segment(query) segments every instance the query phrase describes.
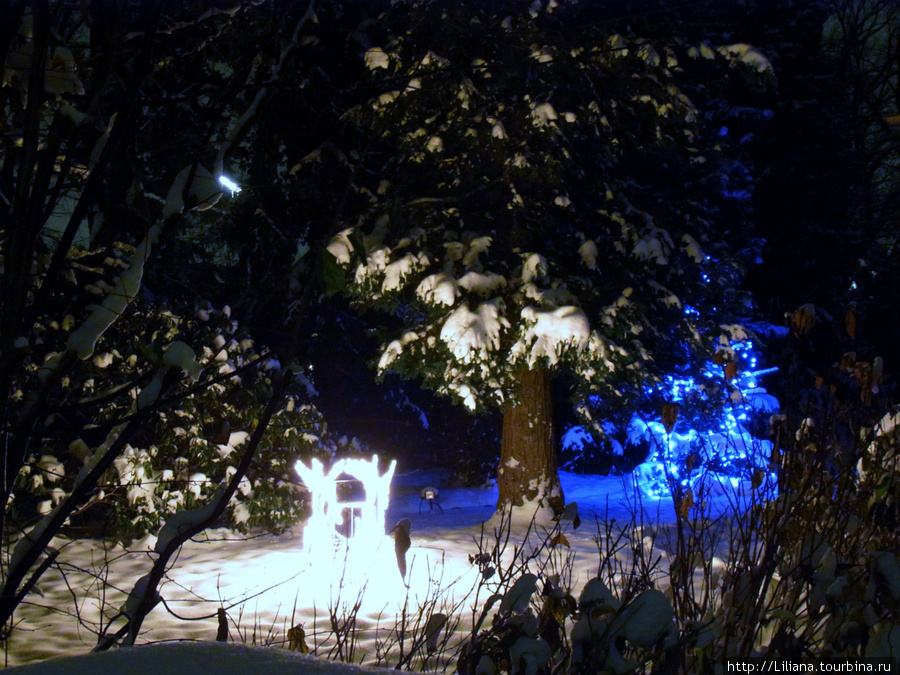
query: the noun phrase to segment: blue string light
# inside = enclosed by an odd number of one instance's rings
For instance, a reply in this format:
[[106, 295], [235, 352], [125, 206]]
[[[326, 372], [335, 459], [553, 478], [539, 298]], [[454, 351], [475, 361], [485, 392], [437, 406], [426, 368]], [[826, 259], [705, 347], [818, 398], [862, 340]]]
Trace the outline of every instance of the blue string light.
[[[669, 496], [673, 486], [690, 487], [705, 473], [713, 471], [720, 480], [736, 487], [755, 471], [762, 470], [773, 479], [768, 467], [772, 446], [771, 441], [753, 438], [745, 426], [758, 410], [773, 411], [778, 403], [759, 386], [759, 378], [778, 369], [758, 369], [758, 358], [751, 339], [732, 341], [730, 347], [740, 367], [736, 377], [724, 386], [722, 366], [711, 361], [704, 366], [702, 376], [707, 382], [698, 382], [696, 377], [681, 375], [667, 375], [655, 393], [672, 402], [682, 404], [685, 410], [699, 406], [712, 413], [697, 420], [686, 419], [682, 414], [675, 427], [668, 434], [660, 418], [644, 420], [636, 416], [632, 421], [630, 432], [633, 440], [643, 439], [651, 441], [651, 454], [635, 473], [638, 484], [646, 495], [657, 497]], [[708, 383], [715, 383], [714, 387], [708, 388]]]

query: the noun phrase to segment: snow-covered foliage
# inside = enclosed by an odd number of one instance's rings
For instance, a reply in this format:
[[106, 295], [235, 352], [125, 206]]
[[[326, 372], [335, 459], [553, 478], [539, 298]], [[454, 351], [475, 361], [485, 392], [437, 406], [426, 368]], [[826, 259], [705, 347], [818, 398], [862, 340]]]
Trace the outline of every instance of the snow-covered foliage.
[[[78, 371], [68, 371], [68, 396], [86, 401], [97, 400], [99, 419], [114, 421], [134, 407], [155, 404], [162, 378], [154, 376], [143, 386], [134, 384], [143, 372], [165, 372], [172, 367], [186, 374], [185, 388], [216, 379], [153, 415], [142, 438], [127, 445], [94, 497], [97, 510], [105, 511], [106, 525], [119, 536], [143, 536], [178, 512], [207, 504], [219, 485], [233, 475], [252, 427], [262, 408], [269, 385], [267, 370], [238, 372], [260, 357], [249, 338], [241, 333], [228, 308], [198, 307], [192, 317], [182, 318], [139, 300], [97, 339], [93, 359], [74, 364]], [[291, 524], [302, 514], [303, 502], [291, 468], [298, 457], [331, 457], [339, 447], [315, 407], [292, 396], [277, 414], [257, 453], [260, 470], [250, 470], [227, 511], [227, 524], [242, 531], [259, 526], [278, 529]], [[83, 467], [92, 460], [93, 435], [85, 432], [75, 437], [65, 436], [43, 443], [42, 453], [29, 456], [17, 480], [13, 508], [24, 517], [33, 503], [39, 512], [49, 511], [68, 492]], [[162, 346], [148, 353], [142, 348], [151, 333]], [[65, 340], [65, 328], [59, 327], [60, 338]], [[57, 427], [51, 419], [49, 429]]]
[[[246, 4], [225, 11], [150, 5], [113, 15], [102, 3], [86, 3], [81, 13], [22, 2], [3, 10], [7, 33], [0, 90], [2, 200], [7, 217], [0, 225], [2, 245], [2, 389], [8, 397], [2, 411], [4, 461], [0, 463], [7, 535], [39, 516], [42, 523], [68, 513], [78, 523], [127, 537], [145, 534], [177, 511], [203, 505], [219, 484], [233, 475], [281, 366], [240, 331], [226, 303], [224, 274], [236, 253], [208, 232], [237, 203], [238, 183], [222, 176], [225, 169], [240, 182], [264, 98], [311, 16], [300, 12], [292, 18], [296, 35], [278, 36], [280, 61], [240, 74], [222, 50], [250, 24], [264, 34], [264, 17]], [[259, 464], [245, 477], [224, 521], [237, 528], [281, 527], [295, 520], [302, 508], [289, 464], [305, 454], [331, 455], [338, 445], [327, 437], [324, 422], [298, 379], [260, 447]], [[223, 94], [237, 79], [254, 90], [251, 98]], [[144, 31], [160, 22], [179, 27], [172, 31]], [[118, 439], [132, 421], [134, 425], [126, 442]], [[76, 500], [68, 498], [78, 488], [87, 491]], [[183, 87], [202, 80], [204, 87]]]
[[[771, 461], [773, 444], [768, 435], [770, 420], [779, 417], [781, 403], [762, 386], [767, 377], [776, 377], [777, 367], [763, 368], [759, 363], [760, 354], [752, 338], [740, 326], [724, 326], [717, 353], [698, 374], [665, 375], [660, 383], [647, 388], [647, 405], [612, 416], [605, 415], [610, 406], [600, 397], [589, 396], [576, 407], [573, 423], [563, 433], [563, 465], [570, 470], [589, 470], [616, 473], [633, 472], [636, 481], [648, 497], [660, 497], [681, 489], [703, 490], [712, 483], [718, 483], [717, 489], [730, 492], [752, 482], [771, 482], [774, 478]], [[728, 339], [725, 334], [740, 338], [736, 340]]]
[[716, 359], [709, 362], [699, 378], [666, 376], [660, 395], [667, 402], [660, 415], [634, 414], [625, 433], [630, 444], [647, 444], [650, 452], [646, 462], [637, 469], [638, 481], [648, 495], [668, 494], [677, 488], [688, 488], [697, 492], [710, 478], [721, 483], [721, 488], [727, 491], [751, 480], [757, 484], [774, 480], [771, 463], [773, 443], [769, 438], [751, 435], [750, 426], [761, 421], [768, 430], [768, 419], [779, 412], [780, 404], [761, 384], [761, 378], [774, 372], [776, 368], [762, 369], [757, 366], [758, 355], [750, 338], [741, 329], [739, 341], [724, 340]]
[[[397, 30], [364, 53], [375, 96], [345, 116], [364, 129], [378, 128], [385, 144], [394, 148], [372, 172], [379, 180], [365, 191], [370, 201], [327, 246], [325, 265], [330, 290], [347, 292], [358, 305], [403, 314], [404, 326], [383, 342], [377, 368], [421, 377], [426, 385], [474, 410], [509, 402], [516, 369], [569, 368], [583, 385], [622, 397], [660, 374], [654, 354], [669, 343], [691, 351], [702, 347], [693, 317], [682, 309], [703, 299], [706, 311], [735, 279], [724, 275], [709, 276], [718, 263], [708, 256], [726, 249], [703, 204], [718, 196], [700, 187], [717, 168], [717, 149], [705, 146], [702, 114], [682, 91], [673, 47], [578, 24], [578, 10], [570, 5], [533, 16], [496, 14], [487, 6], [458, 15], [424, 5], [417, 8], [421, 21], [441, 21], [439, 32]], [[545, 20], [564, 29], [541, 32]]]

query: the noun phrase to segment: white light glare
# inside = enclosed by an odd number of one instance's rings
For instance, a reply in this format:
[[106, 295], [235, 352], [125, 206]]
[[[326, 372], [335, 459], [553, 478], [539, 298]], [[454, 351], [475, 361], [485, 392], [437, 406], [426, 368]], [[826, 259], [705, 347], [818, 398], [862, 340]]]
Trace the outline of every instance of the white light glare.
[[220, 175], [218, 180], [223, 187], [231, 191], [231, 195], [232, 197], [237, 193], [241, 191], [241, 188], [233, 181], [224, 175]]
[[[302, 461], [296, 461], [295, 468], [312, 495], [310, 516], [304, 528], [304, 553], [313, 566], [326, 570], [340, 569], [347, 579], [366, 580], [374, 554], [388, 538], [385, 533], [385, 519], [390, 497], [390, 485], [396, 466], [394, 459], [383, 475], [379, 474], [377, 454], [370, 459], [348, 458], [337, 460], [326, 473], [324, 465], [313, 457], [308, 468]], [[343, 473], [362, 483], [364, 493], [359, 501], [338, 501], [338, 485]], [[338, 531], [346, 522], [347, 527], [346, 536], [339, 535]]]

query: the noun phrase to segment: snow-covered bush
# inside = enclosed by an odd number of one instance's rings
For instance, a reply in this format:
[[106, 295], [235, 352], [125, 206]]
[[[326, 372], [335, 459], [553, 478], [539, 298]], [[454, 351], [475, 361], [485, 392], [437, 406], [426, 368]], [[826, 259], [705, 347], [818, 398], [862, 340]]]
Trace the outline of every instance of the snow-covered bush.
[[[779, 494], [773, 484], [751, 487], [747, 507], [721, 517], [713, 514], [699, 492], [697, 500], [678, 514], [673, 528], [648, 528], [636, 519], [629, 523], [601, 522], [598, 533], [599, 573], [575, 594], [566, 575], [550, 562], [565, 548], [564, 534], [554, 530], [542, 540], [540, 551], [530, 551], [521, 567], [500, 569], [502, 556], [487, 550], [473, 559], [486, 579], [501, 578], [480, 610], [482, 617], [460, 655], [459, 670], [463, 674], [630, 673], [653, 667], [661, 672], [703, 672], [728, 658], [760, 657], [809, 661], [834, 659], [893, 658], [900, 656], [900, 557], [896, 550], [898, 470], [896, 416], [892, 412], [856, 446], [857, 463], [846, 463], [835, 473], [810, 459], [805, 475]], [[790, 452], [807, 453], [809, 439], [800, 426]]]
[[[719, 655], [762, 655], [786, 658], [897, 657], [900, 653], [900, 568], [894, 542], [895, 525], [882, 521], [878, 510], [881, 498], [856, 487], [850, 471], [836, 479], [824, 472], [750, 512], [751, 518], [743, 523], [744, 546], [720, 579], [720, 603], [715, 612], [715, 626], [723, 635], [717, 648]], [[750, 537], [765, 545], [750, 543]]]
[[490, 628], [477, 635], [464, 651], [459, 664], [461, 673], [490, 675], [503, 672], [525, 675], [536, 675], [553, 672], [564, 663], [569, 673], [629, 673], [663, 659], [667, 651], [679, 644], [671, 603], [659, 590], [648, 589], [623, 604], [598, 577], [588, 581], [577, 601], [552, 578], [540, 579], [542, 590], [538, 595], [539, 580], [534, 574], [525, 574], [515, 581], [498, 600], [500, 604]]
[[900, 652], [900, 571], [896, 550], [896, 503], [889, 492], [896, 489], [896, 467], [890, 463], [897, 437], [885, 427], [862, 438], [852, 451], [867, 470], [861, 473], [851, 460], [837, 466], [814, 454], [808, 420], [802, 421], [783, 452], [804, 463], [805, 472], [791, 476], [790, 487], [777, 495], [760, 487], [752, 507], [734, 517], [727, 529], [728, 549], [713, 550], [716, 527], [699, 506], [678, 530], [671, 566], [669, 593], [682, 626], [703, 626], [703, 649], [695, 656], [714, 663], [731, 656], [818, 659], [872, 657], [897, 657]]
[[714, 346], [714, 356], [698, 374], [672, 374], [664, 377], [657, 385], [647, 388], [648, 407], [628, 415], [611, 416], [607, 401], [597, 396], [589, 396], [576, 408], [581, 424], [570, 427], [563, 436], [564, 452], [568, 451], [569, 463], [573, 468], [587, 463], [593, 453], [595, 466], [605, 454], [606, 464], [619, 471], [632, 471], [645, 494], [652, 497], [668, 496], [675, 487], [697, 491], [702, 483], [715, 482], [723, 490], [732, 490], [746, 483], [772, 480], [770, 462], [773, 443], [758, 430], [767, 430], [767, 420], [780, 409], [779, 402], [763, 388], [761, 378], [778, 369], [758, 367], [759, 352], [749, 334], [739, 326], [724, 326], [725, 330]]
[[861, 453], [857, 463], [857, 488], [861, 494], [869, 497], [866, 505], [872, 518], [883, 527], [896, 528], [900, 525], [900, 429], [897, 424], [900, 420], [900, 411], [894, 410], [885, 415], [872, 430], [870, 441]]
[[[504, 564], [504, 535], [497, 536], [497, 544], [490, 550], [482, 544], [481, 552], [472, 558], [482, 575], [482, 584], [493, 592], [478, 609], [479, 615], [471, 637], [462, 648], [457, 665], [463, 675], [541, 675], [553, 672], [584, 673], [610, 672], [628, 673], [660, 661], [681, 644], [673, 610], [668, 598], [658, 590], [651, 588], [647, 578], [624, 591], [612, 592], [600, 575], [588, 581], [575, 599], [570, 586], [570, 569], [566, 564], [565, 527], [559, 526], [543, 534], [537, 548], [525, 554], [526, 547], [517, 548], [513, 562]], [[492, 617], [488, 626], [486, 620], [492, 611]]]
[[[18, 518], [48, 513], [66, 494], [108, 432], [141, 405], [151, 405], [156, 379], [151, 373], [176, 362], [191, 375], [170, 395], [170, 403], [154, 412], [139, 437], [127, 445], [77, 518], [78, 524], [106, 527], [106, 534], [130, 539], [155, 530], [173, 513], [205, 503], [223, 480], [230, 478], [272, 388], [268, 374], [281, 366], [273, 359], [257, 352], [251, 340], [240, 332], [228, 308], [216, 309], [203, 305], [182, 317], [165, 307], [136, 300], [132, 310], [126, 313], [98, 339], [93, 358], [76, 362], [59, 386], [63, 399], [80, 402], [80, 410], [92, 412], [109, 426], [77, 428], [69, 418], [48, 419], [48, 434], [18, 475], [13, 505]], [[292, 468], [298, 457], [331, 457], [337, 449], [318, 410], [307, 399], [304, 382], [297, 381], [298, 387], [275, 417], [257, 451], [257, 458], [228, 508], [225, 525], [244, 531], [257, 526], [277, 530], [294, 523], [303, 513], [303, 503]], [[66, 340], [71, 324], [47, 326], [48, 340]]]

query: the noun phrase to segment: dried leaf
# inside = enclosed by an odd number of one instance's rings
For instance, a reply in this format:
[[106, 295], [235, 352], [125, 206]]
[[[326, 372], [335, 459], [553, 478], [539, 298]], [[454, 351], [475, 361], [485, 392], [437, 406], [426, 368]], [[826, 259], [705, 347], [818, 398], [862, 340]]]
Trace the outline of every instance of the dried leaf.
[[678, 507], [678, 516], [681, 518], [688, 518], [690, 509], [694, 506], [693, 494], [691, 488], [686, 488], [685, 493]]
[[670, 434], [674, 428], [678, 417], [680, 406], [676, 403], [668, 403], [663, 406], [662, 411], [661, 419], [667, 434]]
[[810, 303], [806, 303], [796, 310], [790, 315], [790, 322], [792, 331], [797, 335], [805, 335], [811, 330], [815, 323], [816, 319], [816, 315], [815, 306]]
[[763, 482], [764, 474], [761, 469], [755, 469], [751, 477], [751, 485], [754, 490], [759, 488]]
[[846, 352], [843, 356], [838, 366], [839, 370], [846, 372], [850, 372], [855, 369], [856, 361], [856, 352]]
[[398, 567], [402, 580], [406, 581], [407, 564], [406, 557], [407, 552], [411, 546], [410, 531], [411, 525], [409, 519], [405, 518], [400, 520], [394, 528], [388, 533], [394, 537], [395, 551]]
[[815, 378], [815, 385], [817, 390], [821, 390], [822, 386], [824, 382], [824, 378], [821, 376], [817, 375]]
[[555, 548], [562, 545], [568, 548], [572, 548], [571, 547], [567, 539], [563, 533], [559, 533], [550, 540], [548, 546], [551, 548]]
[[299, 624], [288, 630], [289, 650], [293, 651], [297, 651], [301, 653], [306, 654], [310, 652], [309, 648], [305, 641], [305, 632], [302, 626]]
[[724, 374], [727, 381], [731, 381], [737, 376], [738, 368], [737, 362], [732, 361], [725, 364], [724, 369]]
[[427, 650], [429, 654], [433, 654], [437, 649], [441, 631], [447, 622], [447, 616], [439, 611], [430, 616], [426, 624], [425, 633]]
[[217, 627], [216, 642], [228, 642], [229, 637], [227, 613], [224, 607], [219, 607], [217, 610]]
[[843, 318], [843, 325], [848, 335], [851, 339], [855, 338], [857, 323], [857, 317], [855, 303], [851, 303], [846, 309]]
[[859, 385], [860, 391], [860, 398], [864, 404], [870, 403], [873, 391], [878, 387], [874, 383], [872, 363], [868, 362], [857, 362], [852, 375]]

